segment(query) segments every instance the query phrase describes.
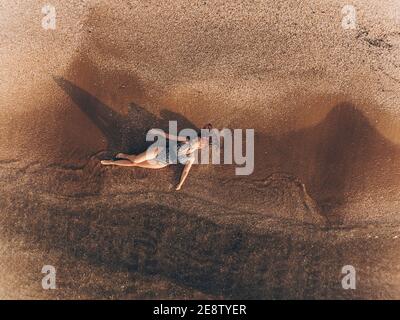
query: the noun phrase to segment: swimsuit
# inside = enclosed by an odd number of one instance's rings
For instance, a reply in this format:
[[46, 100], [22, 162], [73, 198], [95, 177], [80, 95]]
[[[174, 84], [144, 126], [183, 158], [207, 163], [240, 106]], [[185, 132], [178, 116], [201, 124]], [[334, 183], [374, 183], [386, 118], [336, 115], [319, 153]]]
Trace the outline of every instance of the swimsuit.
[[174, 148], [165, 147], [161, 147], [160, 151], [154, 160], [164, 164], [178, 164], [176, 163], [186, 164], [186, 163], [189, 159], [193, 157], [193, 155], [187, 154], [187, 153], [191, 146], [190, 142], [180, 142], [182, 143], [177, 143], [177, 149], [173, 150]]

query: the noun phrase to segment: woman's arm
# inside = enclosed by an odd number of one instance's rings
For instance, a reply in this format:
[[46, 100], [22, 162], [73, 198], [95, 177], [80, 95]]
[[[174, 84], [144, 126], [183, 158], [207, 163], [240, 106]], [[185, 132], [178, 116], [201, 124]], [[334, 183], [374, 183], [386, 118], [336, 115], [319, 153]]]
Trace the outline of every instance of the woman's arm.
[[194, 162], [195, 157], [191, 157], [185, 165], [184, 169], [181, 176], [179, 184], [177, 185], [176, 190], [180, 190], [183, 184], [186, 179], [191, 168]]
[[172, 140], [183, 142], [187, 141], [187, 138], [183, 136], [177, 136], [166, 133], [164, 134], [167, 139]]
[[172, 140], [183, 142], [187, 141], [187, 138], [183, 136], [178, 136], [167, 133], [166, 133], [162, 130], [156, 129], [152, 129], [151, 132], [155, 135], [159, 135], [167, 139]]

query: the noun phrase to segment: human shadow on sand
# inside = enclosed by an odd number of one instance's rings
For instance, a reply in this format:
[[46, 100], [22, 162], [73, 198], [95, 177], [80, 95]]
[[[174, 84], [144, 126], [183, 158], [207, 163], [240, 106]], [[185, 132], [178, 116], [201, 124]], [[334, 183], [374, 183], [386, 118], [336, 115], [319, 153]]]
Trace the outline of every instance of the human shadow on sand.
[[181, 114], [164, 109], [160, 113], [160, 117], [133, 102], [128, 105], [128, 114], [125, 116], [115, 111], [110, 107], [88, 92], [69, 81], [61, 77], [54, 77], [54, 81], [67, 93], [78, 108], [100, 129], [107, 141], [107, 157], [112, 156], [115, 152], [138, 153], [143, 151], [152, 143], [145, 140], [146, 133], [153, 128], [158, 128], [168, 132], [168, 121], [177, 121], [178, 129], [189, 128], [199, 130], [197, 126]]
[[[153, 142], [146, 140], [146, 135], [149, 130], [154, 128], [158, 128], [168, 132], [169, 121], [177, 121], [178, 130], [186, 128], [190, 128], [198, 131], [199, 129], [195, 124], [181, 114], [165, 109], [161, 110], [160, 117], [133, 102], [128, 105], [128, 115], [122, 115], [114, 110], [87, 91], [81, 88], [64, 78], [60, 77], [53, 77], [54, 81], [67, 93], [74, 103], [96, 126], [103, 134], [107, 142], [106, 150], [100, 150], [95, 153], [96, 158], [103, 159], [113, 158], [116, 153], [122, 152], [130, 154], [137, 154], [146, 150]], [[180, 166], [173, 166], [174, 180], [178, 181], [181, 171]], [[98, 180], [96, 190], [101, 190], [98, 186], [102, 183]], [[90, 172], [88, 175], [92, 177], [94, 173]]]

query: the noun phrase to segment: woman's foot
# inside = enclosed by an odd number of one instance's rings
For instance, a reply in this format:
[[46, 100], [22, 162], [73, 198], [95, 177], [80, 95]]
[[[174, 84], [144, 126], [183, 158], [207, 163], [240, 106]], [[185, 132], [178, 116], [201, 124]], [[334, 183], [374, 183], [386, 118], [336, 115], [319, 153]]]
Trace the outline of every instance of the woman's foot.
[[114, 161], [112, 160], [101, 160], [101, 164], [104, 165], [112, 165]]

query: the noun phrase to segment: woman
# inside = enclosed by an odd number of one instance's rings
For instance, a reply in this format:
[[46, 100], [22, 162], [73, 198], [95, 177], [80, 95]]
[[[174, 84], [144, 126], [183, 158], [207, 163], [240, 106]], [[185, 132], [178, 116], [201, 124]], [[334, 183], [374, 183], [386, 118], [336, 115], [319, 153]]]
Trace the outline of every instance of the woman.
[[[137, 155], [130, 155], [122, 153], [119, 153], [115, 156], [120, 160], [102, 160], [100, 164], [107, 165], [111, 165], [131, 167], [139, 167], [153, 169], [160, 169], [172, 164], [181, 163], [185, 165], [179, 182], [175, 189], [180, 190], [195, 160], [195, 152], [200, 149], [205, 148], [210, 142], [210, 136], [205, 137], [201, 137], [199, 132], [199, 136], [188, 141], [187, 137], [171, 135], [162, 131], [158, 131], [160, 136], [166, 139], [177, 141], [177, 154], [170, 154], [168, 147], [150, 146], [149, 149], [142, 153]], [[202, 128], [210, 130], [212, 129], [211, 124], [208, 124]]]

